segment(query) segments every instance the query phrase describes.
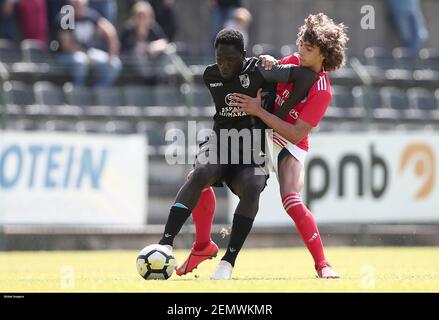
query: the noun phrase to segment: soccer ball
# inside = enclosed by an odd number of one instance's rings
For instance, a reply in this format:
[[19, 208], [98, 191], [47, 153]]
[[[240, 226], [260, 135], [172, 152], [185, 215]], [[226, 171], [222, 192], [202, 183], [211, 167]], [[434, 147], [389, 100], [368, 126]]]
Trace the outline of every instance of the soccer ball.
[[173, 273], [177, 265], [176, 260], [172, 254], [167, 248], [162, 245], [157, 244], [153, 244], [146, 247], [139, 252], [136, 263], [138, 273], [146, 280], [157, 279], [165, 280], [169, 278]]

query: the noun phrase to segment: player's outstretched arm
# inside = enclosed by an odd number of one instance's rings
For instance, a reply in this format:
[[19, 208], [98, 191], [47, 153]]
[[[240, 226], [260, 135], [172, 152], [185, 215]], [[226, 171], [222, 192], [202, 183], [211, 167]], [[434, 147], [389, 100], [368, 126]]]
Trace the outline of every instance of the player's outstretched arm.
[[317, 78], [317, 73], [307, 68], [291, 64], [282, 65], [274, 64], [270, 70], [266, 70], [261, 63], [258, 67], [262, 75], [267, 82], [291, 82], [295, 83], [294, 90], [292, 91], [290, 96], [281, 107], [275, 112], [276, 116], [283, 118], [288, 114], [291, 109], [307, 96], [310, 89], [314, 84]]

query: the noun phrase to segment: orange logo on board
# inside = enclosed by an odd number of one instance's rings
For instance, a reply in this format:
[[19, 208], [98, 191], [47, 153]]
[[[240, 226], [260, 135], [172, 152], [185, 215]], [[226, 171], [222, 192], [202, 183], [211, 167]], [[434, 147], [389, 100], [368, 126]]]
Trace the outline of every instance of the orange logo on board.
[[424, 181], [423, 185], [420, 188], [415, 195], [416, 199], [421, 199], [425, 198], [430, 195], [433, 190], [435, 183], [435, 169], [435, 155], [433, 151], [429, 145], [425, 144], [411, 144], [405, 148], [402, 154], [400, 162], [400, 173], [406, 168], [409, 163], [413, 163], [413, 168], [414, 172], [418, 177], [423, 179]]

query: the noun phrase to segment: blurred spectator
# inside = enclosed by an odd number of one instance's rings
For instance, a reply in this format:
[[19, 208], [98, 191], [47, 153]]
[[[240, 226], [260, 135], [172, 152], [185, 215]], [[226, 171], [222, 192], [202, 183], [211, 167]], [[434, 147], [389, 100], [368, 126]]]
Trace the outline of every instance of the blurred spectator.
[[148, 2], [138, 1], [132, 8], [131, 18], [126, 22], [121, 33], [122, 53], [127, 56], [129, 56], [135, 60], [143, 76], [150, 76], [154, 68], [160, 70], [162, 65], [168, 60], [165, 52], [168, 46], [168, 41], [162, 29], [155, 20], [155, 15], [152, 7]]
[[0, 0], [0, 38], [7, 39], [11, 41], [17, 41], [17, 34], [16, 30], [14, 17], [15, 13], [15, 4], [16, 0]]
[[63, 6], [67, 5], [68, 4], [68, 0], [47, 0], [48, 13], [48, 17], [49, 31], [50, 40], [53, 40], [57, 38], [57, 25], [58, 21], [57, 20]]
[[51, 26], [55, 26], [62, 7], [68, 4], [69, 0], [47, 0], [48, 13], [49, 25]]
[[[60, 45], [60, 53], [58, 56], [58, 60], [70, 67], [74, 85], [85, 85], [87, 75], [90, 67], [93, 67], [97, 72], [96, 86], [111, 86], [121, 71], [121, 62], [118, 56], [119, 50], [119, 42], [116, 29], [109, 21], [101, 16], [95, 10], [88, 8], [88, 0], [70, 0], [69, 3], [74, 7], [75, 13], [75, 27], [73, 30], [67, 29], [63, 29], [60, 22], [58, 24], [58, 37]], [[102, 36], [106, 41], [109, 51], [108, 53], [104, 51], [97, 49], [95, 45], [95, 37]], [[62, 20], [60, 15], [59, 20]]]
[[117, 21], [117, 12], [118, 10], [117, 5], [117, 1], [115, 0], [90, 0], [90, 8], [94, 9], [95, 10], [102, 16], [108, 20], [114, 25], [116, 25]]
[[[233, 18], [233, 14], [235, 9], [241, 6], [241, 0], [208, 0], [208, 3], [210, 11], [210, 44], [214, 43], [217, 34], [224, 26], [225, 22]], [[213, 54], [215, 49], [210, 45], [210, 53]]]
[[17, 12], [19, 23], [21, 30], [23, 39], [33, 39], [41, 41], [47, 47], [48, 29], [47, 7], [46, 0], [17, 0]]
[[243, 34], [244, 41], [244, 45], [245, 49], [247, 48], [249, 41], [249, 30], [252, 19], [252, 16], [250, 12], [245, 8], [241, 7], [234, 10], [232, 18], [225, 22], [224, 27], [225, 28], [230, 28], [235, 29], [239, 31]]
[[168, 41], [173, 41], [175, 37], [177, 31], [177, 27], [174, 10], [174, 0], [130, 0], [131, 7], [138, 2], [149, 2], [154, 10], [155, 15], [155, 19], [162, 29], [167, 37]]
[[153, 8], [155, 13], [157, 23], [161, 26], [169, 41], [173, 41], [175, 39], [175, 35], [177, 30], [177, 28], [174, 10], [174, 0], [149, 0], [149, 1]]
[[421, 47], [422, 43], [426, 40], [428, 35], [423, 14], [421, 10], [419, 0], [388, 0], [388, 7], [396, 28], [399, 34], [404, 46], [415, 51]]

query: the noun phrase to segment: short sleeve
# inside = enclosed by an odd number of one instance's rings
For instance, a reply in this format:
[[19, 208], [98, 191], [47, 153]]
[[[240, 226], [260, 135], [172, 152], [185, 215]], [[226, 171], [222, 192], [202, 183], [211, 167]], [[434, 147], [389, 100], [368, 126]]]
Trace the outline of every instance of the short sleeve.
[[281, 64], [289, 64], [300, 65], [300, 60], [297, 53], [295, 53], [289, 56], [283, 57], [280, 61]]
[[305, 103], [304, 109], [300, 112], [299, 119], [300, 119], [308, 123], [314, 127], [318, 125], [320, 121], [323, 117], [330, 103], [331, 99], [331, 95], [326, 91], [319, 91], [310, 97]]

